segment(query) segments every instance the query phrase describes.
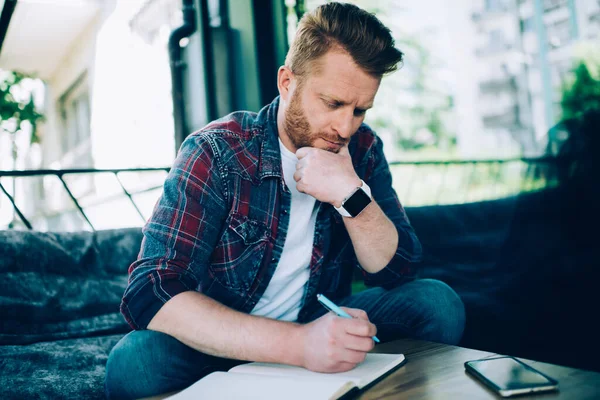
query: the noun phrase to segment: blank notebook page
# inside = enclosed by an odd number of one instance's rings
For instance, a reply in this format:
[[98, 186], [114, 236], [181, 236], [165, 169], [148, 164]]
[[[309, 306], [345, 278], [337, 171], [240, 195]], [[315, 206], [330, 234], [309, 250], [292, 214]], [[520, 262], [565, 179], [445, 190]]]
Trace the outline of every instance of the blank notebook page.
[[270, 375], [294, 377], [305, 377], [314, 379], [325, 378], [338, 377], [343, 381], [351, 381], [355, 383], [357, 387], [362, 388], [378, 377], [402, 362], [405, 357], [401, 354], [381, 354], [371, 353], [366, 356], [365, 361], [352, 370], [346, 372], [331, 374], [314, 372], [300, 367], [291, 366], [282, 364], [255, 363], [243, 364], [235, 367], [229, 370], [235, 372], [241, 372], [253, 374]]
[[337, 398], [340, 390], [343, 393], [350, 389], [350, 385], [346, 386], [344, 381], [339, 379], [319, 379], [256, 375], [241, 373], [216, 372], [207, 376], [181, 392], [168, 398], [170, 400], [187, 400], [210, 399], [229, 400], [238, 399], [261, 400], [290, 400], [323, 399]]

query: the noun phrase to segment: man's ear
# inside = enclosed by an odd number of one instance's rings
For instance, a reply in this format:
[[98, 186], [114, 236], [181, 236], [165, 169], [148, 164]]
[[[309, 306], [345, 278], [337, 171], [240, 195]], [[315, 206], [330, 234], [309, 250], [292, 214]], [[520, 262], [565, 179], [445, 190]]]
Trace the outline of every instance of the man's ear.
[[294, 75], [290, 68], [284, 65], [280, 67], [278, 71], [277, 84], [280, 96], [283, 101], [289, 101], [293, 87], [293, 82], [294, 84], [295, 79]]

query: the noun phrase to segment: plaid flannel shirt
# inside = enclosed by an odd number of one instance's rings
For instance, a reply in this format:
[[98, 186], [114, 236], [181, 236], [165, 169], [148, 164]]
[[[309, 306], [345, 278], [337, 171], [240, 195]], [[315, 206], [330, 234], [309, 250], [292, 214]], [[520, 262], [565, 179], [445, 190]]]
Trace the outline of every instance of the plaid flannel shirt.
[[[185, 140], [164, 183], [163, 192], [143, 230], [143, 239], [138, 259], [129, 267], [129, 280], [121, 304], [121, 312], [133, 329], [144, 329], [165, 302], [183, 291], [200, 292], [236, 310], [249, 313], [261, 297], [274, 273], [283, 250], [289, 222], [291, 196], [283, 179], [276, 118], [279, 102], [278, 98], [258, 113], [236, 112], [211, 123]], [[383, 152], [382, 142], [366, 124], [362, 124], [350, 141], [349, 149], [356, 172], [371, 188], [373, 198], [398, 229], [399, 239], [396, 254], [385, 268], [374, 274], [367, 273], [359, 265], [341, 216], [330, 204], [321, 203], [317, 216], [309, 279], [305, 289], [298, 321], [302, 322], [319, 307], [315, 295], [321, 292], [334, 300], [349, 295], [354, 269], [361, 268], [367, 286], [392, 287], [415, 278], [416, 265], [421, 259], [421, 246], [392, 186], [391, 174]]]

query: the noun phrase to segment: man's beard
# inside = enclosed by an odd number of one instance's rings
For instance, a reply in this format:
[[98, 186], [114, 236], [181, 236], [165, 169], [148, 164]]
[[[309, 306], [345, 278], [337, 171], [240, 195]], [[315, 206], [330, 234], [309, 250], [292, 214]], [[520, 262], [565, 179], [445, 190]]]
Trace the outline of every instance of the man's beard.
[[[323, 133], [313, 133], [302, 107], [300, 98], [301, 94], [301, 85], [295, 90], [285, 114], [284, 123], [285, 132], [297, 151], [303, 147], [315, 147], [314, 143], [317, 139], [321, 138], [333, 143], [344, 145], [349, 141], [338, 135], [333, 136]], [[331, 150], [327, 150], [338, 154], [339, 150]]]
[[[313, 133], [307, 118], [302, 108], [300, 96], [301, 96], [301, 85], [295, 90], [285, 114], [284, 123], [285, 132], [297, 151], [303, 147], [315, 147], [314, 143], [317, 139], [322, 138], [334, 143], [344, 144], [348, 141], [338, 135], [333, 136], [323, 133]], [[336, 153], [340, 150], [328, 150]]]
[[311, 134], [310, 125], [302, 109], [300, 97], [301, 88], [299, 86], [293, 94], [285, 114], [284, 123], [285, 132], [288, 137], [296, 149], [296, 150], [305, 147], [312, 147], [312, 143], [316, 137], [313, 140], [314, 135]]

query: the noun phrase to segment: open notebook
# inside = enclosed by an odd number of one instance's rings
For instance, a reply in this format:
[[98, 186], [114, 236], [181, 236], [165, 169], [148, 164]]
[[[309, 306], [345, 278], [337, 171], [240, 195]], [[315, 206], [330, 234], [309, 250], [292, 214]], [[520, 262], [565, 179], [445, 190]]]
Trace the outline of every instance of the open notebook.
[[405, 357], [401, 354], [379, 354], [371, 353], [366, 356], [365, 361], [352, 370], [346, 372], [330, 374], [313, 372], [303, 368], [280, 364], [258, 363], [250, 363], [237, 366], [226, 372], [213, 372], [186, 389], [168, 398], [172, 400], [201, 399], [259, 399], [263, 400], [296, 399], [337, 399], [351, 392], [360, 390], [373, 383], [404, 363]]

